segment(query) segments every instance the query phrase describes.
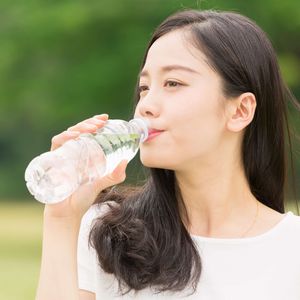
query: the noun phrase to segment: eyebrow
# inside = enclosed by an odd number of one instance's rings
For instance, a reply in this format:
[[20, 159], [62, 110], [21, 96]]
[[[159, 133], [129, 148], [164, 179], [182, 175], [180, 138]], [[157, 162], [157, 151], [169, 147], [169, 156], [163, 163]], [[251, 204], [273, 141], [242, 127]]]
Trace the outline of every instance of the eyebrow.
[[[163, 73], [166, 73], [175, 70], [179, 70], [188, 72], [196, 74], [200, 74], [197, 71], [189, 67], [180, 65], [168, 65], [163, 67], [162, 67], [160, 71]], [[140, 72], [139, 77], [149, 77], [149, 72], [146, 70], [144, 70]]]

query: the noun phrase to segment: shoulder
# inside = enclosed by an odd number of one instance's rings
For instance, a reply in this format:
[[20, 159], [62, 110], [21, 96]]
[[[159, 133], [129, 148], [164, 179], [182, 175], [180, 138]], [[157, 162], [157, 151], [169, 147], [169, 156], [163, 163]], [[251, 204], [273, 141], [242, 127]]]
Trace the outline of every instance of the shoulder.
[[300, 216], [299, 216], [293, 213], [295, 212], [289, 211], [286, 214], [285, 219], [286, 217], [286, 224], [289, 229], [291, 232], [298, 233], [299, 235], [300, 231]]
[[95, 249], [94, 248], [89, 246], [89, 239], [90, 233], [94, 224], [97, 220], [98, 218], [102, 216], [108, 211], [110, 207], [110, 203], [104, 202], [106, 203], [91, 206], [82, 218], [80, 226], [80, 228], [78, 236], [78, 258], [82, 260], [87, 260], [91, 261], [92, 257], [96, 257]]
[[80, 229], [78, 237], [77, 252], [77, 263], [78, 281], [78, 285], [80, 289], [89, 291], [95, 293], [97, 289], [98, 282], [97, 275], [99, 273], [97, 260], [98, 262], [97, 254], [94, 248], [90, 247], [89, 240], [89, 236], [93, 225], [95, 221], [107, 211], [108, 211], [109, 207], [108, 203], [104, 203], [91, 206], [88, 210], [84, 215], [81, 221]]
[[268, 208], [263, 207], [261, 216], [262, 216], [261, 220], [259, 223], [260, 227], [257, 235], [258, 239], [263, 240], [269, 241], [272, 243], [272, 247], [276, 245], [276, 246], [283, 250], [288, 248], [298, 249], [295, 251], [300, 251], [300, 216], [296, 215], [293, 211], [289, 210], [284, 213], [280, 213], [267, 207]]
[[293, 211], [288, 210], [288, 211], [284, 213], [280, 213], [271, 208], [270, 208], [263, 204], [261, 204], [260, 211], [260, 218], [258, 218], [257, 227], [257, 235], [270, 232], [277, 231], [284, 231], [285, 234], [288, 233], [288, 235], [299, 234], [300, 228], [300, 216], [296, 215]]
[[[291, 211], [287, 211], [281, 225], [282, 230], [277, 245], [276, 243], [278, 258], [280, 254], [284, 259], [285, 268], [290, 275], [287, 275], [289, 279], [295, 278], [299, 278], [300, 274], [300, 261], [299, 257], [300, 247], [300, 217]], [[274, 251], [274, 248], [271, 250]]]
[[108, 212], [111, 206], [117, 204], [113, 201], [109, 201], [99, 204], [95, 204], [91, 206], [83, 216], [81, 222], [81, 228], [87, 228], [85, 229], [91, 228], [94, 223], [97, 219], [98, 218], [102, 216], [107, 212]]
[[289, 211], [284, 214], [284, 218], [281, 221], [277, 226], [277, 229], [280, 237], [280, 245], [277, 246], [281, 248], [286, 249], [290, 254], [293, 252], [299, 253], [300, 249], [300, 216], [296, 215], [291, 211]]

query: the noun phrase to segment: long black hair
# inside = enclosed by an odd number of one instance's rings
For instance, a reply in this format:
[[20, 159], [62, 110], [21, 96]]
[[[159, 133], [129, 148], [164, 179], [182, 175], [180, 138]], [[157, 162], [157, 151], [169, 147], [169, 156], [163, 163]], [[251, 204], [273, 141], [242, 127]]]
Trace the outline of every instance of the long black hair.
[[[283, 82], [274, 50], [267, 36], [254, 22], [239, 14], [230, 12], [185, 10], [173, 14], [160, 24], [152, 36], [141, 65], [141, 70], [146, 62], [148, 50], [157, 39], [169, 32], [180, 29], [188, 30], [191, 36], [190, 43], [204, 53], [210, 65], [222, 78], [224, 96], [230, 97], [239, 95], [245, 92], [252, 92], [256, 96], [257, 106], [254, 118], [245, 131], [242, 147], [242, 158], [247, 179], [252, 193], [262, 203], [279, 212], [284, 213], [284, 198], [287, 174], [286, 142], [291, 147], [291, 142], [286, 107], [289, 100], [299, 109], [299, 105]], [[193, 241], [183, 222], [180, 210], [184, 206], [173, 170], [150, 168], [148, 179], [143, 186], [124, 190], [112, 189], [103, 191], [96, 199], [96, 203], [107, 202], [110, 208], [108, 212], [98, 218], [90, 233], [90, 243], [96, 250], [100, 265], [105, 272], [114, 274], [123, 293], [133, 290], [137, 291], [149, 287], [154, 287], [159, 292], [168, 290], [179, 291], [190, 287], [195, 290], [200, 278], [202, 267], [201, 258]], [[136, 101], [140, 97], [136, 91]]]

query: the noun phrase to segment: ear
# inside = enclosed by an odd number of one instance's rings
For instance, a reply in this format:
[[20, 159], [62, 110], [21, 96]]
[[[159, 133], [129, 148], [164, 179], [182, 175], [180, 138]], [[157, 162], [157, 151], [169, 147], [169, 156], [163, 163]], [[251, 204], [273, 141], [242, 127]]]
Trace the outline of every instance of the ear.
[[242, 94], [236, 98], [227, 100], [228, 105], [227, 116], [227, 130], [234, 132], [238, 132], [242, 130], [250, 124], [254, 117], [255, 112], [256, 108], [256, 99], [253, 93], [248, 92]]

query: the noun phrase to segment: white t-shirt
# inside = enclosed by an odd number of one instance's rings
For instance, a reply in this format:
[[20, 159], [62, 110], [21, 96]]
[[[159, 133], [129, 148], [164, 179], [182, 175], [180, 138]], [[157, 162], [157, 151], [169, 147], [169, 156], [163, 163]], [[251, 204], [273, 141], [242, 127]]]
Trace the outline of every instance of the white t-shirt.
[[131, 292], [123, 296], [119, 296], [117, 282], [114, 276], [103, 271], [98, 264], [95, 250], [88, 247], [87, 239], [93, 220], [102, 212], [94, 205], [85, 215], [82, 220], [78, 243], [78, 273], [79, 289], [95, 292], [97, 300], [127, 300], [131, 299], [146, 300], [154, 299], [169, 300], [173, 299], [202, 300], [300, 300], [300, 216], [296, 216], [290, 211], [286, 213], [284, 218], [270, 230], [263, 234], [254, 237], [230, 239], [192, 236], [199, 250], [203, 268], [197, 290], [193, 295], [187, 297], [185, 293], [174, 293], [168, 292], [156, 294], [149, 288], [143, 290], [135, 294]]

